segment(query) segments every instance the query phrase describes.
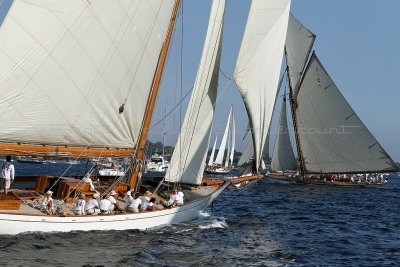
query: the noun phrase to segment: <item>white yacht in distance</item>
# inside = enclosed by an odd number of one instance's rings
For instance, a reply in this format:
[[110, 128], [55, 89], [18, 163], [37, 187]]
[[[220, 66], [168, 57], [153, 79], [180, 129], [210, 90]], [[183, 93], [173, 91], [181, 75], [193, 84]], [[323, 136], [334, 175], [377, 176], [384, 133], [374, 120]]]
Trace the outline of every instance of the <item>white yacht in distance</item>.
[[156, 154], [153, 154], [149, 160], [146, 165], [146, 172], [158, 173], [163, 174], [165, 175], [166, 171], [167, 170], [169, 166], [169, 162], [166, 160], [165, 160], [164, 156]]

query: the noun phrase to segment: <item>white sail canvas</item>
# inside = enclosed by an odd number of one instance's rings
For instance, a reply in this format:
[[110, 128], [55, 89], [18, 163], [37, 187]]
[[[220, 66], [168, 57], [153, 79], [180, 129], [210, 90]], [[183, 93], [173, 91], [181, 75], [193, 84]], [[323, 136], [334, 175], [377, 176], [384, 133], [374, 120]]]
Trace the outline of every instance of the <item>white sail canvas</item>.
[[254, 0], [251, 5], [246, 27], [234, 73], [234, 78], [244, 101], [249, 118], [252, 131], [257, 170], [261, 161], [262, 153], [270, 124], [273, 111], [273, 107], [278, 86], [285, 40], [286, 36], [289, 17], [290, 4], [291, 0], [273, 0], [269, 1], [261, 0]]
[[194, 87], [187, 111], [184, 120], [182, 130], [178, 138], [176, 145], [166, 177], [166, 181], [193, 184], [200, 184], [203, 176], [203, 166], [205, 162], [208, 149], [212, 122], [214, 116], [219, 74], [221, 51], [223, 23], [225, 4], [225, 0], [214, 0], [212, 4], [210, 19], [202, 55]]
[[0, 142], [57, 145], [126, 148], [134, 146], [141, 127], [147, 101], [161, 48], [165, 39], [174, 2], [173, 0], [123, 1], [98, 0], [94, 1], [68, 0], [46, 1], [32, 0], [24, 1], [18, 0], [13, 2], [10, 10], [0, 29], [0, 114]]

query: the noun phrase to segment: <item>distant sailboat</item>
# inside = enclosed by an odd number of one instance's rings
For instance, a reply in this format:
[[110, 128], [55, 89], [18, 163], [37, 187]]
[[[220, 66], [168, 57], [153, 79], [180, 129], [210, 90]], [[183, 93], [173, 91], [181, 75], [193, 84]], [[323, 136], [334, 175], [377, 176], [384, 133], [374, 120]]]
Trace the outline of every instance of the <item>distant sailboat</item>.
[[[228, 174], [233, 165], [233, 159], [235, 147], [235, 123], [233, 111], [232, 107], [231, 107], [227, 122], [224, 133], [217, 155], [216, 159], [214, 161], [215, 148], [216, 140], [215, 140], [212, 152], [209, 161], [208, 165], [205, 170], [206, 173], [213, 174], [218, 174], [223, 175]], [[224, 164], [224, 156], [225, 154], [225, 162]]]
[[[400, 169], [365, 126], [343, 96], [319, 60], [314, 52], [309, 59], [315, 36], [291, 14], [289, 24], [288, 35], [286, 41], [286, 50], [287, 72], [290, 90], [290, 102], [300, 166], [300, 174], [297, 180], [300, 182], [328, 184], [372, 184], [367, 178], [369, 173], [378, 173], [395, 172]], [[284, 171], [279, 158], [284, 154], [287, 160], [290, 153], [288, 142], [289, 136], [284, 137], [286, 141], [281, 141], [282, 136], [278, 136], [278, 141], [282, 142], [272, 160], [276, 162], [274, 171]], [[271, 173], [273, 177], [280, 176], [280, 173]], [[284, 164], [294, 164], [291, 159]], [[365, 180], [359, 177], [365, 174]]]
[[[252, 146], [248, 146], [247, 152], [253, 152], [251, 158], [253, 159], [245, 158], [241, 161], [249, 162], [246, 166], [242, 166], [239, 177], [234, 178], [233, 183], [241, 183], [246, 181], [255, 180], [263, 176], [260, 171], [262, 164], [265, 145], [270, 126], [276, 96], [278, 88], [281, 65], [289, 17], [290, 5], [290, 0], [272, 0], [266, 1], [252, 2], [249, 16], [234, 73], [234, 79], [245, 104], [249, 120], [252, 139]], [[255, 21], [258, 22], [264, 26], [259, 28]]]

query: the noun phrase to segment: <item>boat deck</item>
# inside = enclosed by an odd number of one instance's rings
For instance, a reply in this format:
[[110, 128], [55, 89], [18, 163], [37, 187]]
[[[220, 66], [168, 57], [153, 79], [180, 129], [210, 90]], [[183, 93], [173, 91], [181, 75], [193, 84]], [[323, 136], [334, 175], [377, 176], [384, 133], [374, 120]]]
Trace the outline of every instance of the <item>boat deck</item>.
[[[19, 209], [1, 209], [0, 213], [5, 214], [31, 215], [47, 215], [39, 208], [41, 200], [36, 198], [31, 200], [26, 199], [21, 201]], [[197, 188], [192, 188], [187, 190], [183, 190], [185, 200], [185, 204], [187, 204], [207, 196], [209, 195], [219, 188], [218, 186], [201, 186]], [[160, 204], [160, 201], [166, 201], [167, 199], [161, 196], [157, 195], [156, 198], [156, 205], [157, 209], [161, 209], [165, 208]], [[73, 211], [75, 206], [74, 204], [63, 204], [66, 210]], [[121, 197], [117, 200], [120, 207], [125, 207], [125, 203]], [[55, 198], [54, 197], [55, 208], [61, 201]], [[69, 213], [67, 216], [80, 216]], [[64, 216], [66, 215], [48, 215], [51, 216]], [[1, 196], [6, 197], [4, 194], [0, 193], [0, 199]], [[15, 192], [22, 192], [22, 190], [18, 190]], [[12, 194], [13, 190], [8, 193]], [[95, 215], [86, 215], [89, 216], [97, 216]], [[142, 211], [145, 212], [151, 212], [149, 211]], [[160, 195], [166, 195], [165, 193]]]

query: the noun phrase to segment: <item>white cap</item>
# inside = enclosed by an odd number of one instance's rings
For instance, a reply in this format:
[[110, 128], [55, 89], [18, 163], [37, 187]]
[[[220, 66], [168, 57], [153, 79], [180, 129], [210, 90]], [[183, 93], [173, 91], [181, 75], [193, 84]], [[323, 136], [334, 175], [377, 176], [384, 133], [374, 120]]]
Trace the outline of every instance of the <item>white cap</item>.
[[92, 195], [92, 198], [98, 198], [99, 197], [97, 193], [96, 193]]
[[128, 191], [127, 190], [126, 195], [131, 195], [131, 191]]
[[110, 193], [111, 196], [116, 195], [116, 193], [113, 189]]
[[50, 191], [50, 190], [45, 193], [48, 195], [52, 195], [53, 193], [53, 191]]

